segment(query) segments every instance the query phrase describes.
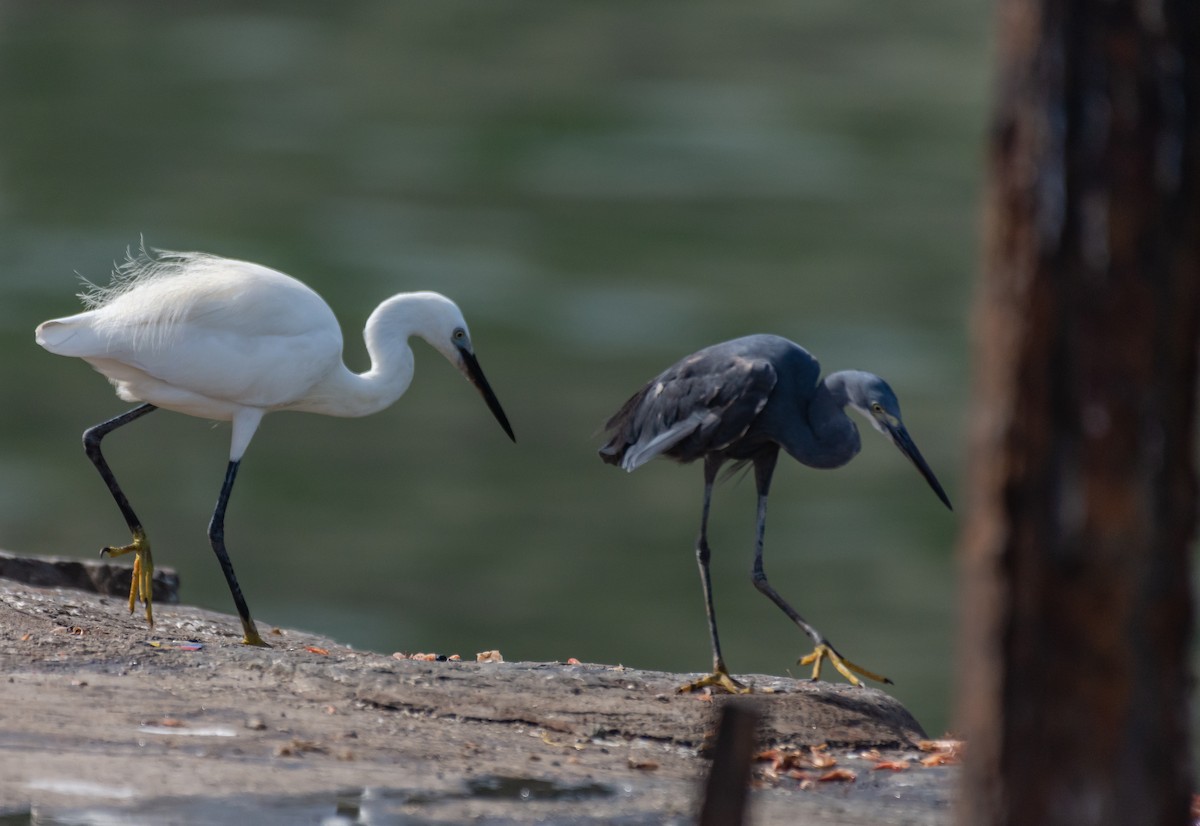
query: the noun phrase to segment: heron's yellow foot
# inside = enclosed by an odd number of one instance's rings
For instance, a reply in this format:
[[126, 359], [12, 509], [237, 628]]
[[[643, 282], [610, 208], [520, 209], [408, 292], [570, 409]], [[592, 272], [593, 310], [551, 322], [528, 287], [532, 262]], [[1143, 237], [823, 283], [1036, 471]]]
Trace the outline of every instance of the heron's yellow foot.
[[110, 546], [103, 549], [100, 555], [114, 557], [134, 552], [135, 556], [132, 569], [129, 602], [129, 609], [131, 613], [135, 610], [137, 600], [141, 599], [145, 607], [148, 624], [153, 628], [152, 591], [154, 567], [149, 539], [143, 531], [136, 531], [133, 536], [133, 541], [127, 546]]
[[713, 673], [679, 687], [676, 693], [688, 693], [705, 688], [710, 688], [724, 691], [731, 694], [745, 694], [751, 692], [751, 688], [735, 680], [724, 667], [720, 666], [715, 669]]
[[818, 680], [823, 662], [826, 658], [852, 685], [863, 687], [863, 682], [854, 675], [857, 674], [879, 683], [892, 684], [890, 679], [861, 667], [843, 657], [827, 643], [821, 643], [809, 654], [797, 661], [801, 665], [813, 665], [812, 680]]

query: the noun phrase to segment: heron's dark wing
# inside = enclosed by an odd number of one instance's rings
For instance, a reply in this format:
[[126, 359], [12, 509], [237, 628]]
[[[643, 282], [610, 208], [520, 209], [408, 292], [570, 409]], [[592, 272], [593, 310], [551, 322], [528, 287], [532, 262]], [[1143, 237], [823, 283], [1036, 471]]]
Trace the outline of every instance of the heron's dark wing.
[[630, 471], [659, 455], [666, 455], [679, 461], [688, 462], [726, 447], [744, 435], [766, 403], [778, 378], [771, 361], [711, 347], [686, 358], [662, 373], [629, 399], [607, 423], [605, 429], [612, 432], [610, 440], [599, 452], [603, 460]]

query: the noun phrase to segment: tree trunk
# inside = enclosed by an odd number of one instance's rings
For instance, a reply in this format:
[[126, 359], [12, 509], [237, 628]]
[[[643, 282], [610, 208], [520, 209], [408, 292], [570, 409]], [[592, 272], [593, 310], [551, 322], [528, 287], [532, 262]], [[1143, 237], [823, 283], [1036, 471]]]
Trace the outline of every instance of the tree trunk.
[[972, 415], [968, 516], [961, 544], [963, 583], [959, 727], [969, 741], [961, 821], [968, 824], [1189, 824], [1188, 692], [1192, 611], [1189, 556], [1198, 499], [1193, 442], [1200, 315], [1200, 12], [1196, 0], [1000, 0], [999, 71], [985, 210], [985, 268], [974, 319], [977, 376]]

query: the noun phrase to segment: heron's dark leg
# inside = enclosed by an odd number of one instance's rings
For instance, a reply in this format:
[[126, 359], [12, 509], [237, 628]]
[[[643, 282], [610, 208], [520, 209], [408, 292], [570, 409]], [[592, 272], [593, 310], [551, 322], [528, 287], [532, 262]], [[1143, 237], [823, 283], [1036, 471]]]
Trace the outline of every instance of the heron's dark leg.
[[769, 582], [765, 573], [763, 561], [767, 501], [772, 477], [779, 451], [775, 450], [754, 461], [758, 497], [757, 523], [753, 580], [755, 587], [770, 599], [802, 630], [814, 641], [815, 650], [798, 661], [803, 665], [813, 665], [813, 680], [818, 679], [823, 661], [826, 657], [848, 681], [857, 686], [863, 685], [854, 673], [882, 683], [892, 683], [890, 679], [867, 670], [847, 660], [777, 592]]
[[147, 403], [85, 430], [83, 440], [86, 455], [97, 469], [126, 521], [132, 535], [132, 542], [124, 546], [107, 546], [100, 551], [102, 556], [120, 556], [131, 552], [135, 553], [129, 601], [130, 612], [134, 610], [138, 597], [144, 602], [148, 624], [153, 627], [152, 602], [153, 562], [148, 538], [140, 522], [115, 478], [101, 451], [101, 441], [108, 433], [157, 409], [155, 405]]
[[743, 693], [749, 690], [729, 675], [721, 653], [713, 600], [709, 565], [711, 553], [707, 538], [707, 529], [713, 485], [723, 460], [714, 454], [705, 457], [704, 474], [704, 495], [701, 526], [696, 548], [697, 561], [703, 588], [714, 663], [712, 674], [680, 687], [681, 692], [693, 691], [703, 687], [719, 687], [731, 693]]
[[713, 601], [710, 568], [711, 552], [707, 537], [707, 528], [709, 517], [712, 491], [718, 462], [705, 460], [705, 476], [701, 526], [696, 548], [697, 561], [704, 593], [706, 613], [709, 627], [715, 673], [726, 670], [721, 651]]
[[211, 519], [208, 533], [213, 550], [217, 557], [229, 587], [243, 625], [245, 644], [263, 646], [267, 645], [258, 633], [235, 575], [232, 564], [226, 551], [224, 539], [224, 522], [227, 505], [240, 463], [240, 461], [230, 461], [218, 501]]

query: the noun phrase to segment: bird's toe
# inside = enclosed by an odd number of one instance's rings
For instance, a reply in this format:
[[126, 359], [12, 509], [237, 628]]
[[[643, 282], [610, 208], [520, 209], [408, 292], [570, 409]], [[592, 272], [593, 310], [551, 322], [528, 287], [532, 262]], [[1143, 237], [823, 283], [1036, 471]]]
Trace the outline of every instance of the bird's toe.
[[690, 693], [707, 688], [731, 694], [744, 694], [751, 693], [752, 689], [736, 680], [726, 671], [718, 670], [699, 679], [681, 686], [677, 689], [677, 693]]
[[893, 684], [892, 680], [862, 667], [844, 658], [829, 643], [819, 643], [811, 653], [803, 657], [797, 663], [801, 665], [813, 665], [813, 670], [811, 680], [815, 681], [819, 680], [821, 668], [826, 658], [832, 664], [835, 669], [853, 685], [864, 688], [864, 684], [856, 674], [881, 684]]

